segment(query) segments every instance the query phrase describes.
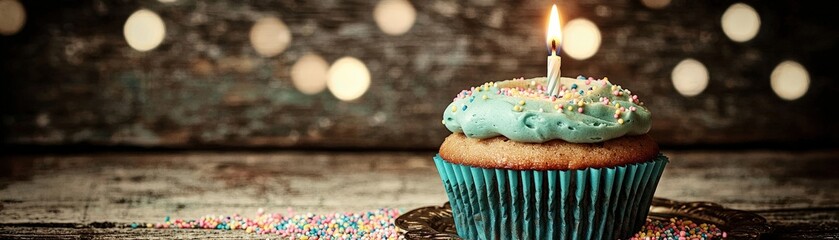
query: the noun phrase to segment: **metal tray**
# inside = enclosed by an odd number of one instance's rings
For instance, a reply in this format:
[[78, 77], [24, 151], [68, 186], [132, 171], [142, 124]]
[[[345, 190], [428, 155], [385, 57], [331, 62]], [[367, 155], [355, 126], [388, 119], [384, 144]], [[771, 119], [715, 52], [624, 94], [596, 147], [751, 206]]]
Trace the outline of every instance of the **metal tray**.
[[[649, 219], [658, 220], [667, 220], [674, 217], [691, 220], [695, 222], [713, 224], [728, 233], [728, 239], [759, 239], [762, 235], [772, 232], [772, 228], [763, 217], [750, 212], [727, 208], [719, 204], [708, 202], [682, 202], [659, 198], [654, 198], [650, 210]], [[457, 236], [450, 206], [448, 202], [441, 206], [431, 206], [415, 209], [403, 214], [396, 219], [395, 223], [407, 240], [418, 239], [462, 239]]]

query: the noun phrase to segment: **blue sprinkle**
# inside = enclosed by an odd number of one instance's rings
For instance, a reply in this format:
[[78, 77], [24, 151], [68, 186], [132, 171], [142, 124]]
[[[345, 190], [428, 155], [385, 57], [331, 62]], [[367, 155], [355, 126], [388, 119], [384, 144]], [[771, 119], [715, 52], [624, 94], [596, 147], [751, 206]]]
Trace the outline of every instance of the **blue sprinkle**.
[[585, 91], [581, 90], [578, 92], [582, 95], [585, 93], [583, 92]]
[[467, 108], [467, 105], [463, 105], [462, 109], [464, 112]]
[[571, 87], [571, 89], [576, 89], [578, 87], [577, 84], [572, 84]]
[[475, 96], [471, 96], [469, 102], [473, 102], [475, 98]]
[[582, 75], [578, 75], [577, 79], [581, 80], [585, 80], [587, 78]]
[[164, 220], [166, 220], [163, 222], [169, 222], [170, 221], [170, 217], [168, 216], [166, 216]]
[[138, 226], [138, 224], [137, 223], [133, 223], [129, 226], [132, 228], [137, 228]]

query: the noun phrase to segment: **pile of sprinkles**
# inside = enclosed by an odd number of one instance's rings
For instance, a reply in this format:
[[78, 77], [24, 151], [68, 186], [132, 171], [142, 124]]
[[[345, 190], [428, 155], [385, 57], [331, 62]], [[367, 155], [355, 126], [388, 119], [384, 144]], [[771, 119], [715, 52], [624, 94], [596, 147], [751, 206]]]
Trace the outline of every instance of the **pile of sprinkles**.
[[[329, 239], [372, 239], [399, 240], [403, 239], [394, 223], [401, 210], [384, 208], [360, 213], [336, 213], [321, 215], [311, 213], [301, 214], [296, 214], [290, 208], [285, 215], [279, 213], [267, 214], [260, 208], [254, 218], [249, 218], [236, 214], [228, 216], [218, 215], [208, 215], [194, 220], [172, 219], [167, 216], [162, 223], [132, 223], [125, 226], [133, 228], [176, 229], [207, 229], [232, 231], [237, 230], [248, 233], [264, 235], [271, 239], [271, 235], [284, 239], [299, 239], [306, 240]], [[629, 240], [700, 240], [723, 239], [727, 238], [727, 234], [712, 224], [698, 224], [690, 220], [684, 220], [677, 218], [672, 218], [668, 221], [652, 220], [648, 219], [645, 225], [639, 232], [632, 236]]]
[[727, 238], [727, 233], [718, 228], [713, 224], [706, 224], [704, 223], [698, 224], [690, 220], [684, 220], [676, 218], [672, 218], [668, 221], [652, 220], [648, 219], [643, 229], [630, 238], [630, 240], [699, 240], [722, 239]]
[[329, 239], [382, 239], [391, 240], [402, 239], [394, 223], [395, 219], [400, 215], [400, 210], [383, 208], [377, 210], [358, 213], [337, 213], [322, 215], [318, 215], [310, 213], [302, 214], [295, 214], [290, 208], [285, 215], [279, 213], [267, 214], [260, 208], [257, 212], [256, 217], [252, 218], [243, 217], [238, 214], [228, 216], [216, 215], [209, 215], [193, 220], [173, 219], [166, 217], [162, 223], [132, 223], [127, 226], [133, 228], [182, 229], [205, 229], [228, 230], [238, 230], [250, 233], [268, 235], [273, 235], [282, 239], [299, 239], [306, 240]]

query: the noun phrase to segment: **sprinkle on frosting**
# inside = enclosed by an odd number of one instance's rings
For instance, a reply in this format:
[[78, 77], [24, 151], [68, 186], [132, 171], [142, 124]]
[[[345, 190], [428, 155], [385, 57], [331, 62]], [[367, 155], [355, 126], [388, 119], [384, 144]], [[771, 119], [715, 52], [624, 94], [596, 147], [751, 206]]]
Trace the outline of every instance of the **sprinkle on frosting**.
[[[522, 142], [543, 142], [556, 139], [572, 142], [585, 143], [600, 142], [626, 135], [638, 135], [647, 133], [650, 128], [650, 114], [638, 97], [620, 86], [611, 84], [607, 78], [597, 79], [581, 76], [575, 79], [561, 77], [558, 95], [546, 96], [546, 78], [516, 79], [499, 82], [491, 82], [460, 92], [454, 99], [450, 106], [451, 110], [444, 113], [443, 122], [450, 131], [463, 133], [469, 138], [486, 138], [498, 136], [504, 136], [512, 140]], [[473, 101], [478, 96], [484, 101]]]

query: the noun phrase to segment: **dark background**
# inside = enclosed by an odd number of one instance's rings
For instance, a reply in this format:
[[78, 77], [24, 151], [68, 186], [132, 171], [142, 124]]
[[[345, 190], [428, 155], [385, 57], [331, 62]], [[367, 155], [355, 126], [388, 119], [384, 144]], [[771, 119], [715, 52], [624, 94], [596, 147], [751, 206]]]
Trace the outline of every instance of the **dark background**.
[[[544, 25], [551, 1], [429, 1], [411, 1], [418, 14], [411, 30], [394, 37], [379, 30], [372, 16], [377, 1], [180, 1], [168, 4], [155, 1], [23, 1], [27, 16], [24, 28], [12, 36], [0, 36], [0, 139], [6, 148], [27, 149], [95, 148], [258, 149], [389, 149], [434, 150], [449, 132], [439, 124], [443, 109], [460, 90], [489, 81], [545, 75]], [[604, 76], [640, 95], [655, 115], [651, 135], [665, 147], [760, 148], [836, 147], [839, 142], [835, 97], [839, 90], [835, 76], [839, 19], [827, 3], [819, 1], [744, 1], [759, 12], [762, 24], [756, 38], [744, 43], [732, 42], [722, 31], [719, 18], [734, 1], [700, 1], [674, 0], [663, 9], [650, 9], [637, 0], [558, 1], [563, 23], [580, 16], [593, 21], [601, 30], [602, 44], [595, 56], [581, 61], [563, 55], [562, 71], [564, 76]], [[330, 63], [347, 55], [363, 61], [371, 73], [371, 86], [363, 96], [351, 102], [340, 101], [327, 90], [311, 96], [297, 91], [290, 80], [290, 68], [302, 55], [315, 52]], [[122, 29], [130, 13], [143, 8], [156, 12], [166, 24], [166, 36], [162, 44], [152, 51], [138, 52], [127, 45]], [[275, 57], [262, 57], [250, 46], [249, 31], [257, 19], [274, 16], [287, 24], [293, 37], [288, 49]], [[810, 74], [810, 87], [803, 97], [790, 101], [779, 98], [770, 87], [770, 72], [784, 59], [800, 62]], [[675, 90], [669, 76], [676, 63], [688, 58], [698, 59], [710, 72], [709, 86], [698, 96], [684, 97]]]

